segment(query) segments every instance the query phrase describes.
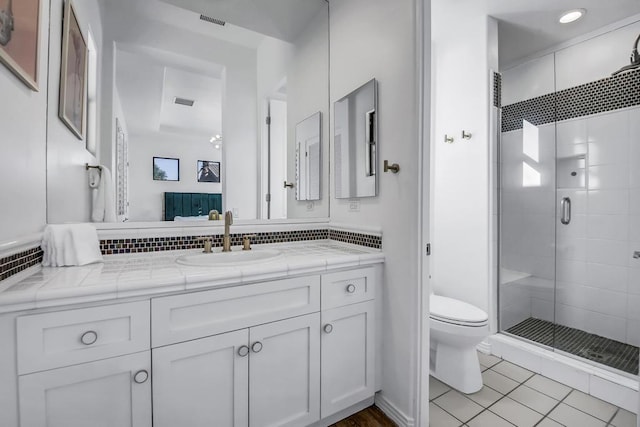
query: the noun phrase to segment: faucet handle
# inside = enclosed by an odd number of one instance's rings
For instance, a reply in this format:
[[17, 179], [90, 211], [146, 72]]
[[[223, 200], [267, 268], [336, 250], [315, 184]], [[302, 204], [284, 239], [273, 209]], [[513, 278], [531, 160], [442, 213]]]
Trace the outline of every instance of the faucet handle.
[[244, 235], [243, 238], [243, 250], [251, 250], [251, 248], [250, 243], [251, 245], [250, 239], [256, 237], [256, 234], [251, 234], [249, 235]]

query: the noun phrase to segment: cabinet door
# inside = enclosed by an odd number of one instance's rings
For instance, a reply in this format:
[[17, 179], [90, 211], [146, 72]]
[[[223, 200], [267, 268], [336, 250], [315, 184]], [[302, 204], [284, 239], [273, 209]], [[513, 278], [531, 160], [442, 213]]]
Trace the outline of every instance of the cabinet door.
[[251, 353], [250, 358], [250, 404], [249, 419], [251, 427], [297, 426], [309, 425], [320, 419], [320, 359], [320, 314], [316, 313], [250, 328]]
[[248, 423], [248, 329], [242, 330], [160, 348], [153, 350], [153, 409], [154, 427], [173, 427], [178, 426], [201, 427], [246, 427]]
[[321, 377], [322, 396], [321, 401], [321, 413], [323, 418], [335, 413], [374, 395], [375, 391], [375, 359], [374, 300], [362, 303], [342, 307], [322, 312], [322, 336], [321, 343], [322, 347], [321, 356], [322, 360]]
[[119, 357], [26, 375], [19, 376], [19, 402], [21, 427], [129, 427], [151, 427], [151, 404], [150, 355], [148, 351]]

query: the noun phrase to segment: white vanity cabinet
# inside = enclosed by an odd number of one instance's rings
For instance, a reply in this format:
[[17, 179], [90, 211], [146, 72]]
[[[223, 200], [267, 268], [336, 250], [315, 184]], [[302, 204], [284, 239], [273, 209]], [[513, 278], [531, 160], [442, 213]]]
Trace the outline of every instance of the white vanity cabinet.
[[155, 427], [171, 427], [180, 425], [197, 426], [227, 426], [232, 427], [253, 426], [306, 426], [320, 419], [320, 404], [319, 400], [320, 380], [319, 362], [320, 354], [319, 313], [307, 315], [261, 325], [250, 328], [163, 347], [153, 350], [153, 406]]
[[154, 427], [170, 427], [182, 424], [192, 426], [306, 426], [320, 420], [320, 276], [309, 276], [187, 294], [156, 298], [152, 300], [153, 334], [153, 385]]
[[94, 427], [151, 427], [151, 366], [149, 346], [149, 301], [50, 312], [21, 316], [16, 319], [17, 339], [17, 362], [20, 427], [82, 427], [90, 425]]
[[371, 403], [376, 390], [377, 316], [376, 289], [381, 270], [378, 265], [231, 286], [207, 288], [206, 283], [201, 284], [201, 290], [132, 299], [108, 304], [88, 303], [0, 316], [0, 330], [10, 334], [9, 348], [0, 352], [0, 372], [9, 379], [0, 383], [0, 426], [29, 427], [172, 427], [183, 425], [191, 427], [324, 427]]
[[123, 356], [21, 376], [19, 379], [20, 427], [151, 427], [151, 404], [150, 355], [148, 351], [131, 355]]
[[375, 378], [376, 374], [376, 349], [375, 270], [371, 268], [322, 275], [322, 294], [323, 298], [321, 352], [321, 382], [322, 386], [321, 403], [321, 416], [325, 418], [373, 396], [376, 390]]

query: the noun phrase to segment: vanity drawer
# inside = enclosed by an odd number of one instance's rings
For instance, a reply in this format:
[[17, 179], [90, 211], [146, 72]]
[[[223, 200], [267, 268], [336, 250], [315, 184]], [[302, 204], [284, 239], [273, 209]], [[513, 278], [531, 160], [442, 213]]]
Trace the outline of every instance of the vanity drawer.
[[322, 275], [322, 309], [324, 310], [374, 299], [375, 297], [375, 268], [365, 268], [356, 270], [346, 271]]
[[17, 339], [18, 371], [19, 375], [92, 361], [148, 350], [150, 346], [150, 310], [148, 300], [139, 302], [127, 303], [22, 316], [17, 318]]
[[152, 299], [152, 348], [241, 329], [256, 325], [320, 311], [320, 276], [310, 276], [234, 287]]

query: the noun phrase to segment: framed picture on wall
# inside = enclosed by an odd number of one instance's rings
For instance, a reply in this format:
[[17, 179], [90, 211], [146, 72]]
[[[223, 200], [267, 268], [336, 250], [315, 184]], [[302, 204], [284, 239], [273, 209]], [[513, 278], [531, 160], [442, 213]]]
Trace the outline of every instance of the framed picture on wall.
[[197, 160], [197, 182], [209, 182], [220, 183], [220, 162]]
[[38, 91], [39, 46], [40, 24], [41, 0], [0, 0], [0, 61], [33, 91]]
[[88, 56], [87, 44], [78, 21], [72, 2], [67, 0], [65, 7], [63, 31], [60, 88], [59, 117], [66, 125], [79, 139], [83, 140], [85, 135], [85, 123], [86, 115], [85, 111], [86, 99], [87, 60]]
[[173, 158], [153, 157], [153, 179], [161, 181], [179, 181], [179, 175], [180, 177], [179, 168], [179, 159]]

